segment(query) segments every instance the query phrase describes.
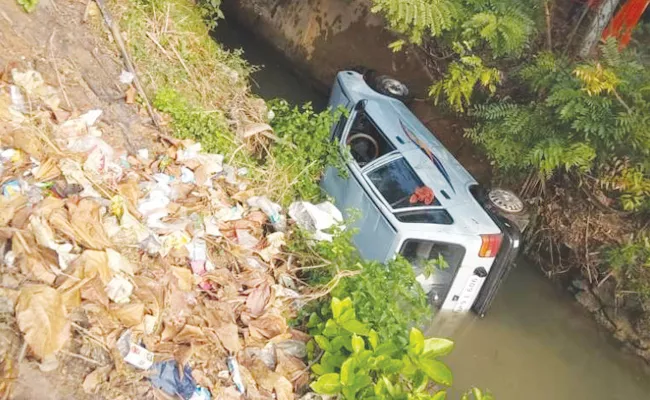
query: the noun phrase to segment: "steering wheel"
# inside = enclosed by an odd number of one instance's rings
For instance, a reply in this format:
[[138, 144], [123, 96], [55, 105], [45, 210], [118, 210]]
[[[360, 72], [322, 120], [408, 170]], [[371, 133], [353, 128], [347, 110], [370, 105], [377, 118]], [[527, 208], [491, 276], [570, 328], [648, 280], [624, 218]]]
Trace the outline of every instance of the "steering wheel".
[[376, 159], [379, 155], [380, 150], [378, 142], [370, 135], [361, 132], [357, 132], [351, 134], [348, 138], [346, 144], [350, 147], [350, 151], [357, 162], [358, 162], [361, 167]]

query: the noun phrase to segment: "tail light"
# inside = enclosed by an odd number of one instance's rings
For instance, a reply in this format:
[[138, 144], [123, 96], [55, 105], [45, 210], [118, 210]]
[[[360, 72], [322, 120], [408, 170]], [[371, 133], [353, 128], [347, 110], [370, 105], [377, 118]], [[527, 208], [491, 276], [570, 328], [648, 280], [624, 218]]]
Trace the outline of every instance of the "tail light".
[[489, 258], [496, 256], [500, 248], [502, 241], [502, 234], [488, 234], [486, 235], [480, 235], [482, 240], [482, 244], [479, 253], [479, 257]]

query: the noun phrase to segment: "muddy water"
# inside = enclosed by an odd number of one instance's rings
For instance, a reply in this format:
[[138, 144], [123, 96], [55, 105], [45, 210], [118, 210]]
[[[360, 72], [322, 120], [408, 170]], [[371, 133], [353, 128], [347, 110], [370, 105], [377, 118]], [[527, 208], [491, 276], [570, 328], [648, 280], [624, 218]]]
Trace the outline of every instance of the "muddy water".
[[[454, 372], [454, 388], [451, 399], [457, 399], [461, 389], [473, 386], [490, 389], [499, 400], [635, 400], [650, 399], [650, 369], [640, 360], [621, 351], [616, 345], [574, 301], [566, 291], [551, 283], [532, 265], [520, 260], [517, 266], [503, 286], [487, 316], [481, 319], [472, 314], [458, 317], [438, 316], [427, 326], [427, 334], [447, 336], [455, 340], [456, 348], [446, 360]], [[293, 73], [291, 66], [282, 57], [250, 33], [234, 25], [222, 22], [214, 35], [217, 39], [231, 49], [242, 48], [246, 59], [262, 68], [253, 75], [253, 90], [264, 99], [282, 97], [295, 104], [311, 101], [317, 109], [325, 106], [326, 98]]]

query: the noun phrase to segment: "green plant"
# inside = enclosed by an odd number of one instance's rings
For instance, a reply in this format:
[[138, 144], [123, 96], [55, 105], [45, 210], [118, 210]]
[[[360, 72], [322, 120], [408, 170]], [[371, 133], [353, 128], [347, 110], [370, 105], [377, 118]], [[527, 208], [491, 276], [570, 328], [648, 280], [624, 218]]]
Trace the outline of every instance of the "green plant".
[[[410, 42], [417, 44], [421, 44], [424, 35], [427, 34], [435, 37], [452, 27], [459, 13], [459, 8], [456, 2], [452, 0], [373, 0], [373, 6], [370, 11], [377, 13], [380, 12], [384, 14], [391, 29], [407, 36]], [[391, 45], [394, 50], [400, 50], [405, 43], [405, 40], [399, 40]]]
[[408, 340], [406, 333], [409, 327], [420, 323], [428, 317], [431, 311], [425, 295], [416, 279], [411, 264], [401, 256], [384, 265], [377, 262], [365, 261], [356, 261], [363, 270], [360, 274], [346, 278], [332, 291], [333, 296], [353, 298], [358, 318], [377, 331], [382, 340], [391, 340], [403, 344]]
[[166, 113], [172, 118], [172, 126], [175, 136], [184, 139], [190, 139], [201, 142], [202, 146], [205, 151], [225, 154], [229, 154], [233, 152], [237, 146], [234, 141], [234, 136], [229, 130], [222, 112], [206, 112], [197, 107], [191, 105], [190, 102], [174, 89], [165, 87], [157, 91], [153, 101], [154, 106], [161, 111]]
[[[349, 228], [343, 231], [337, 229], [331, 242], [318, 242], [311, 246], [301, 232], [297, 232], [290, 243], [290, 251], [300, 255], [302, 264], [306, 266], [318, 264], [319, 268], [307, 267], [304, 278], [315, 286], [325, 286], [332, 296], [343, 298], [349, 297], [354, 301], [357, 315], [360, 321], [376, 331], [382, 340], [389, 339], [403, 344], [408, 341], [406, 333], [410, 327], [423, 323], [431, 315], [431, 308], [420, 285], [416, 280], [412, 265], [401, 256], [385, 264], [372, 261], [363, 260], [352, 243], [352, 237], [355, 233], [354, 229]], [[326, 319], [330, 317], [328, 306], [314, 306], [321, 318]], [[352, 224], [348, 219], [346, 225]]]
[[35, 10], [40, 0], [17, 0], [18, 4], [19, 4], [23, 7], [26, 12], [31, 12]]
[[[522, 86], [530, 91], [531, 95], [517, 102], [504, 98], [497, 103], [475, 106], [470, 114], [478, 119], [478, 124], [465, 132], [471, 140], [485, 148], [494, 165], [504, 171], [537, 171], [544, 180], [562, 170], [585, 174], [589, 173], [601, 186], [619, 193], [621, 206], [627, 210], [640, 210], [646, 208], [650, 200], [647, 183], [648, 177], [647, 161], [650, 154], [650, 91], [643, 89], [650, 87], [650, 75], [636, 62], [633, 54], [618, 54], [615, 42], [610, 40], [601, 47], [601, 59], [598, 63], [588, 62], [573, 63], [566, 59], [546, 53], [540, 54], [534, 62], [522, 69], [518, 76]], [[610, 166], [615, 159], [625, 159], [627, 167]]]
[[608, 247], [605, 251], [605, 267], [611, 269], [619, 284], [619, 289], [624, 292], [636, 294], [646, 299], [650, 299], [650, 232], [641, 232], [630, 238], [620, 245]]
[[313, 110], [311, 104], [307, 103], [301, 107], [291, 106], [284, 100], [276, 100], [269, 103], [274, 116], [270, 122], [278, 139], [270, 146], [270, 157], [266, 163], [268, 169], [266, 179], [271, 175], [281, 203], [286, 205], [297, 198], [306, 201], [316, 201], [322, 196], [319, 181], [326, 167], [331, 166], [344, 170], [343, 161], [338, 150], [338, 143], [330, 140], [331, 128], [343, 111], [338, 110], [332, 113], [328, 110], [318, 113]]
[[425, 339], [421, 331], [415, 328], [410, 329], [408, 342], [400, 345], [388, 340], [382, 340], [378, 333], [357, 319], [354, 305], [351, 298], [339, 299], [334, 297], [331, 302], [331, 318], [323, 322], [314, 314], [309, 323], [315, 341], [322, 352], [319, 361], [312, 366], [312, 370], [319, 378], [310, 385], [317, 393], [329, 395], [340, 395], [346, 399], [401, 399], [436, 400], [445, 398], [446, 391], [433, 389], [434, 385], [450, 386], [452, 382], [452, 374], [448, 367], [437, 359], [451, 352], [454, 343], [446, 339], [433, 338]]
[[472, 96], [477, 85], [484, 87], [492, 94], [496, 91], [496, 86], [500, 81], [500, 72], [496, 69], [485, 66], [482, 59], [475, 55], [462, 55], [468, 52], [464, 46], [460, 44], [456, 44], [455, 48], [461, 54], [458, 60], [450, 63], [447, 73], [441, 80], [431, 86], [428, 94], [434, 98], [437, 105], [443, 93], [449, 106], [456, 111], [462, 112], [470, 105]]
[[206, 22], [206, 24], [210, 29], [214, 29], [216, 27], [218, 19], [223, 19], [224, 17], [221, 7], [222, 0], [198, 0], [197, 3], [203, 12], [203, 16]]

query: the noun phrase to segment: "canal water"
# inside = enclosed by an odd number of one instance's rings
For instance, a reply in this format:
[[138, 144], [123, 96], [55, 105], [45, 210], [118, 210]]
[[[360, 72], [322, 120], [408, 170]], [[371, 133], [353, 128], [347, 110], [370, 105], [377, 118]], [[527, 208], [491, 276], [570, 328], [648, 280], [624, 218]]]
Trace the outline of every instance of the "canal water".
[[[471, 387], [487, 388], [500, 400], [639, 400], [650, 399], [650, 368], [641, 360], [620, 350], [607, 333], [601, 330], [591, 318], [572, 298], [566, 291], [546, 279], [538, 269], [522, 258], [501, 289], [487, 315], [483, 319], [471, 314], [453, 317], [438, 315], [426, 330], [428, 335], [448, 336], [456, 342], [456, 348], [445, 360], [454, 372], [454, 386], [448, 398], [459, 399], [462, 391]], [[294, 74], [292, 67], [284, 58], [255, 36], [230, 21], [221, 21], [214, 35], [219, 42], [231, 49], [243, 48], [245, 59], [261, 68], [253, 74], [252, 91], [266, 99], [281, 97], [294, 104], [312, 102], [318, 110], [326, 105], [326, 97], [311, 88], [307, 81]]]

